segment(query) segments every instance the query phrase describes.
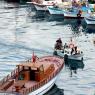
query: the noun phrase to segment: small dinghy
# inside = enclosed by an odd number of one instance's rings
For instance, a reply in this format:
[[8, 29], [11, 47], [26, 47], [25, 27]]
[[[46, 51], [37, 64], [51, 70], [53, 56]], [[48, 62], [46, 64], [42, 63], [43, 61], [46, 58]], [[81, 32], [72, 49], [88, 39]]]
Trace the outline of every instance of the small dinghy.
[[71, 41], [69, 45], [66, 43], [65, 44], [63, 47], [61, 42], [61, 45], [57, 40], [55, 45], [53, 54], [61, 57], [66, 57], [67, 58], [68, 56], [68, 59], [76, 60], [83, 61], [83, 52], [79, 50], [77, 46], [74, 45], [72, 41]]

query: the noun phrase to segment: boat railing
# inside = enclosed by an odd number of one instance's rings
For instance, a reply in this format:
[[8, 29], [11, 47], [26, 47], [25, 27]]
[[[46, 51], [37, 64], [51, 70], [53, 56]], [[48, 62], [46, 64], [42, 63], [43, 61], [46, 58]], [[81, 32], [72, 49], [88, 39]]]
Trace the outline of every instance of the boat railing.
[[23, 91], [23, 95], [25, 95], [29, 94], [29, 93], [34, 91], [38, 88], [39, 88], [50, 81], [50, 80], [58, 74], [63, 67], [63, 63], [62, 65], [60, 65], [58, 69], [50, 75], [48, 76], [44, 79], [38, 83], [31, 87], [27, 89], [24, 89]]
[[13, 93], [5, 91], [0, 91], [0, 95], [22, 95], [16, 92], [11, 92]]
[[[9, 74], [0, 81], [0, 86], [7, 82], [7, 81], [11, 79], [15, 79], [14, 76], [15, 78], [18, 72], [18, 68], [15, 69], [15, 70], [10, 73], [12, 74]], [[22, 69], [24, 68], [20, 68], [20, 72]]]
[[[62, 65], [58, 64], [59, 65], [55, 64], [59, 67], [58, 68], [55, 72], [51, 72], [53, 73], [49, 75], [44, 79], [38, 83], [31, 87], [23, 90], [23, 95], [26, 95], [31, 92], [36, 90], [38, 88], [49, 82], [50, 80], [58, 74], [63, 67], [63, 63]], [[15, 79], [14, 76], [15, 78], [18, 72], [18, 68], [16, 68], [13, 72], [12, 71], [10, 75], [8, 75], [0, 81], [0, 86], [1, 86], [9, 80], [11, 79]], [[20, 67], [22, 68], [19, 68], [19, 72], [20, 71], [24, 68]], [[3, 95], [7, 95], [9, 94], [5, 94]], [[11, 95], [10, 93], [9, 95]], [[0, 92], [1, 92], [1, 91], [0, 90]], [[18, 95], [18, 94], [17, 93], [17, 95]]]

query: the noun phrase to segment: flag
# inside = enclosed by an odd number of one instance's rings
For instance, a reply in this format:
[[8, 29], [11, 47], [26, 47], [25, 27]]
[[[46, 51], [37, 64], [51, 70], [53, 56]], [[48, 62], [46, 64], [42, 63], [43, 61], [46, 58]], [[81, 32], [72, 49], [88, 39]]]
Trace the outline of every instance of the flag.
[[34, 52], [33, 50], [32, 58], [32, 62], [35, 63], [36, 61], [36, 57], [34, 53]]

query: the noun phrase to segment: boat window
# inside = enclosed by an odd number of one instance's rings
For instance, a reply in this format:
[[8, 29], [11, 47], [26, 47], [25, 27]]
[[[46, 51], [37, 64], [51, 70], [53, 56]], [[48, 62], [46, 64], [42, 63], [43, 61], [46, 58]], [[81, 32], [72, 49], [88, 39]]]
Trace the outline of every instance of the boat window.
[[24, 80], [25, 75], [24, 74], [20, 74], [19, 76], [19, 80]]

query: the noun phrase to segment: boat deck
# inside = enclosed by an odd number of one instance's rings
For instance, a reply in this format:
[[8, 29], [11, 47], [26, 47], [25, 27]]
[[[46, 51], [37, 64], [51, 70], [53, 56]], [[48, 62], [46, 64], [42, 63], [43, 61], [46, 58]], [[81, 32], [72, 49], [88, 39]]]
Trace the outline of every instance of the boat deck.
[[[18, 80], [18, 76], [15, 77], [15, 79], [13, 79], [12, 74], [11, 72], [11, 78], [8, 79], [4, 78], [7, 80], [3, 80], [3, 84], [0, 88], [2, 91], [10, 92], [14, 93], [15, 92], [20, 93], [22, 95], [26, 95], [27, 92], [28, 93], [37, 89], [43, 85], [47, 83], [59, 72], [61, 67], [62, 67], [63, 61], [62, 59], [55, 57], [56, 58], [52, 57], [47, 57], [49, 58], [44, 57], [36, 61], [36, 63], [32, 64], [34, 63], [30, 64], [32, 63], [25, 63], [19, 64], [19, 66], [32, 67], [30, 68], [34, 70], [38, 68], [33, 68], [35, 67], [41, 67], [39, 66], [43, 65], [44, 71], [44, 79], [43, 77], [40, 81], [24, 80]], [[14, 74], [18, 71], [16, 69], [13, 74]], [[21, 70], [23, 70], [22, 68]], [[24, 92], [25, 94], [23, 94]], [[20, 71], [20, 68], [19, 69]]]

